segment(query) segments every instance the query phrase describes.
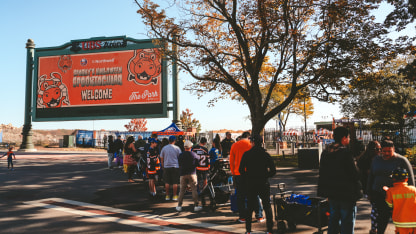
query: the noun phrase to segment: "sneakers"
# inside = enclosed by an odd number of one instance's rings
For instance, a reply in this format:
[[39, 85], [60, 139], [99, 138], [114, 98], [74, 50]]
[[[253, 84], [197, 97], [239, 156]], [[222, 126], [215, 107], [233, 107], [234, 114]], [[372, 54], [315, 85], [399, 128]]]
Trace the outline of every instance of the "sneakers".
[[168, 195], [166, 195], [165, 198], [166, 201], [169, 201], [170, 200], [170, 196]]
[[245, 223], [247, 221], [243, 218], [239, 218], [237, 221], [241, 223]]
[[202, 206], [195, 206], [194, 209], [195, 212], [201, 211], [203, 208]]
[[177, 201], [178, 199], [178, 195], [174, 195], [172, 199], [173, 201]]
[[265, 220], [263, 217], [259, 217], [261, 218], [257, 218], [257, 222], [261, 223], [266, 221]]
[[177, 206], [176, 209], [176, 211], [181, 212], [182, 211], [182, 207], [181, 206]]

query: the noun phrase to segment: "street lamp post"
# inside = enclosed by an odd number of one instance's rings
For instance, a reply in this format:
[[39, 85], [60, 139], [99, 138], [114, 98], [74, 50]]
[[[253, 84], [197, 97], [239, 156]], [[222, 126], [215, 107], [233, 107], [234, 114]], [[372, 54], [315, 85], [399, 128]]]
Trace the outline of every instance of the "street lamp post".
[[34, 53], [35, 45], [33, 39], [28, 39], [26, 44], [27, 52], [26, 75], [25, 104], [24, 119], [24, 123], [22, 133], [22, 143], [18, 151], [36, 151], [36, 150], [32, 141], [32, 136], [33, 136], [31, 120], [32, 110], [32, 105], [31, 101], [32, 95], [33, 66], [34, 58]]
[[177, 62], [177, 58], [176, 60], [177, 53], [176, 36], [174, 36], [173, 39], [174, 43], [172, 44], [172, 48], [174, 55], [174, 57], [172, 61], [172, 73], [173, 99], [173, 118], [172, 122], [176, 124], [179, 129], [182, 129], [183, 127], [180, 120], [180, 113], [179, 109], [180, 101], [179, 94], [180, 92], [178, 79]]

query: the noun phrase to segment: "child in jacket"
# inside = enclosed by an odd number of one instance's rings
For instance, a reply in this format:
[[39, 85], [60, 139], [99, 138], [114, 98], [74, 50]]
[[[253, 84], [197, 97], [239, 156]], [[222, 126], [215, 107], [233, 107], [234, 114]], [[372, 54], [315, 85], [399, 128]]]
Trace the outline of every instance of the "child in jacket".
[[386, 201], [389, 207], [393, 207], [392, 219], [396, 229], [395, 233], [400, 234], [410, 234], [416, 233], [416, 188], [407, 184], [408, 178], [408, 172], [403, 168], [398, 168], [393, 171], [392, 175], [393, 183], [393, 187], [389, 188], [385, 188], [386, 192]]

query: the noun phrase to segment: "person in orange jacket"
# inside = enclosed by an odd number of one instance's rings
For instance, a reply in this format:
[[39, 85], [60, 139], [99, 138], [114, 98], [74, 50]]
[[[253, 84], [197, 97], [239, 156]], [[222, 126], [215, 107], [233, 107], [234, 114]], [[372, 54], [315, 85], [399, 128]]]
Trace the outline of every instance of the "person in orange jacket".
[[[236, 198], [237, 208], [239, 213], [239, 217], [238, 222], [245, 223], [246, 219], [247, 210], [245, 202], [246, 198], [246, 190], [244, 186], [245, 183], [242, 178], [240, 174], [239, 169], [242, 157], [245, 152], [251, 149], [252, 145], [249, 139], [250, 135], [250, 132], [244, 132], [242, 135], [240, 140], [235, 143], [231, 146], [230, 154], [229, 156], [230, 168], [233, 178], [234, 186], [236, 190]], [[259, 198], [258, 201], [255, 205], [256, 217], [257, 221], [264, 222], [262, 206]]]
[[416, 187], [407, 185], [408, 177], [408, 172], [403, 168], [399, 167], [393, 171], [391, 176], [393, 180], [393, 187], [389, 188], [385, 186], [386, 194], [386, 202], [389, 207], [393, 208], [392, 219], [396, 229], [395, 233], [400, 234], [416, 234]]

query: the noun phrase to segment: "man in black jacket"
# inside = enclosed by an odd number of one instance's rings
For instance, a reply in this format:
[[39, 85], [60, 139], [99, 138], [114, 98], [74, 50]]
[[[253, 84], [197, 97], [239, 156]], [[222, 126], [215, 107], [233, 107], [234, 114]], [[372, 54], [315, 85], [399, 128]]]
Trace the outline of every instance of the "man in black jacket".
[[[345, 234], [350, 234], [354, 233], [355, 218], [356, 212], [356, 201], [362, 196], [361, 185], [359, 178], [359, 173], [353, 158], [353, 152], [347, 148], [350, 140], [348, 128], [342, 127], [337, 127], [334, 131], [334, 138], [335, 142], [331, 145], [322, 153], [320, 163], [318, 185], [318, 195], [329, 199], [330, 214], [328, 228], [328, 234], [338, 233]], [[341, 227], [339, 224], [341, 220]]]
[[272, 233], [273, 225], [273, 215], [270, 202], [270, 185], [268, 179], [276, 174], [276, 169], [273, 161], [271, 157], [262, 146], [263, 142], [263, 137], [257, 135], [250, 138], [252, 148], [244, 153], [241, 160], [239, 168], [240, 175], [246, 190], [247, 198], [247, 205], [246, 228], [247, 233], [251, 233], [251, 228], [252, 212], [254, 211], [255, 203], [258, 202], [257, 196], [261, 197], [263, 208], [266, 214], [267, 233]]
[[228, 157], [230, 153], [231, 147], [235, 142], [231, 137], [231, 133], [230, 132], [226, 132], [226, 138], [221, 141], [222, 155], [223, 158], [228, 158]]

